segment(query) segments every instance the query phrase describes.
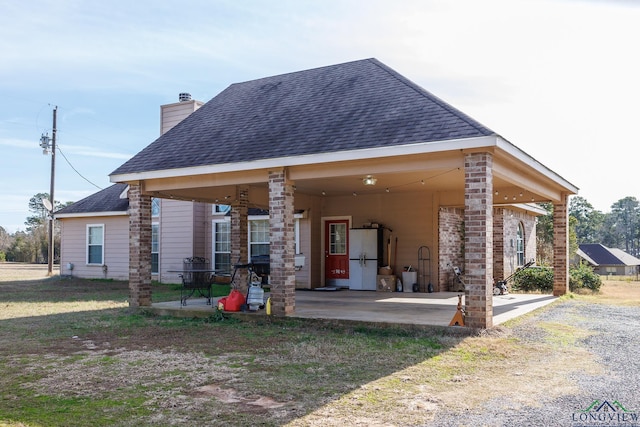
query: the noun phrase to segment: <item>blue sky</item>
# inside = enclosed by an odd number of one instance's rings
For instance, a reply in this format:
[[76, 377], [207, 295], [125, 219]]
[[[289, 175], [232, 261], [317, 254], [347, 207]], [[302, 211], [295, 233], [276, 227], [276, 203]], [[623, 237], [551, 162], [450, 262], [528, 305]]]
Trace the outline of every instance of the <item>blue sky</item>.
[[34, 194], [49, 191], [50, 157], [43, 155], [38, 143], [42, 133], [51, 132], [53, 106], [58, 106], [58, 152], [56, 164], [56, 201], [76, 201], [110, 184], [108, 174], [159, 136], [159, 105], [176, 102], [180, 92], [190, 92], [194, 99], [207, 101], [231, 84], [267, 76], [374, 57], [486, 125], [581, 189], [579, 194], [605, 213], [614, 202], [629, 195], [640, 199], [637, 181], [638, 160], [634, 140], [637, 136], [640, 63], [637, 44], [640, 39], [640, 2], [619, 0], [455, 0], [321, 0], [184, 0], [178, 1], [0, 0], [0, 144], [0, 225], [10, 232], [25, 228], [29, 200]]

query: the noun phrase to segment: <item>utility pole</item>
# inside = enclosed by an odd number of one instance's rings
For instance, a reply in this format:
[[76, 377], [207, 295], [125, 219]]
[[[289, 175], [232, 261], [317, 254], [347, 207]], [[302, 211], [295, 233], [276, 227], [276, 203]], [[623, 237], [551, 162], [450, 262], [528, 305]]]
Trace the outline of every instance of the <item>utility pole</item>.
[[54, 217], [53, 219], [54, 205], [55, 173], [56, 134], [57, 132], [57, 106], [55, 106], [53, 110], [53, 117], [52, 138], [49, 139], [48, 135], [42, 135], [40, 142], [40, 145], [43, 149], [43, 154], [48, 154], [48, 150], [51, 149], [51, 171], [50, 182], [49, 203], [44, 206], [49, 211], [48, 238], [48, 274], [50, 277], [53, 273], [54, 247]]

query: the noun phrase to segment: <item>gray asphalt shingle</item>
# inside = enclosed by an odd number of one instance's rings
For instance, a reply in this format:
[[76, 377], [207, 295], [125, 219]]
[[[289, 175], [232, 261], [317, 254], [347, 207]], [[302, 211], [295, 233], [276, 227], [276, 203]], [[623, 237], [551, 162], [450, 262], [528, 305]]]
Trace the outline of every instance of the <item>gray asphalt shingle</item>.
[[629, 266], [640, 265], [640, 260], [625, 252], [616, 248], [609, 248], [601, 244], [579, 244], [579, 250], [589, 258], [591, 262], [593, 262], [598, 265], [625, 265]]
[[121, 199], [120, 196], [127, 186], [126, 184], [115, 184], [59, 210], [54, 214], [69, 214], [95, 212], [110, 212], [127, 211], [129, 204], [128, 198]]
[[317, 154], [331, 152], [485, 136], [495, 133], [407, 79], [374, 58], [357, 61], [233, 84], [113, 172], [112, 175], [198, 166], [243, 162], [274, 158]]

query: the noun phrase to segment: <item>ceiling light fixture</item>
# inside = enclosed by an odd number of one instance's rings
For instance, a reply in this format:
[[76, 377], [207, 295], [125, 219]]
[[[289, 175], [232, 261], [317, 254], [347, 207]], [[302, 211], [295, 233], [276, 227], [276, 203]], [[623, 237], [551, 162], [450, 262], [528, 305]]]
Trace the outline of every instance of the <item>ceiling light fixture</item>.
[[372, 186], [376, 184], [377, 180], [378, 179], [370, 175], [369, 175], [364, 178], [363, 179], [363, 184], [368, 186]]

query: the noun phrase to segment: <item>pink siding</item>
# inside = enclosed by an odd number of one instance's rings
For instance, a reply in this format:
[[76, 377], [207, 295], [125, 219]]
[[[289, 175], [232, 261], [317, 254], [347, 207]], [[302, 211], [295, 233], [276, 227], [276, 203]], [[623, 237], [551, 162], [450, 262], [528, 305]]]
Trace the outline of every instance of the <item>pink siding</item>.
[[193, 227], [194, 239], [194, 246], [193, 255], [196, 256], [204, 257], [210, 260], [211, 256], [211, 250], [206, 248], [207, 237], [207, 233], [209, 229], [207, 225], [207, 216], [207, 210], [211, 213], [211, 205], [203, 203], [194, 203], [193, 209], [194, 209], [193, 215], [194, 221]]
[[163, 199], [162, 198], [160, 208], [160, 219], [154, 218], [154, 222], [159, 221], [160, 225], [160, 243], [159, 241], [161, 281], [165, 283], [177, 283], [179, 280], [177, 273], [167, 273], [168, 270], [178, 270], [182, 269], [182, 262], [184, 258], [196, 255], [195, 251], [194, 234], [194, 203], [191, 202]]
[[[72, 275], [87, 278], [104, 278], [122, 280], [128, 280], [128, 250], [129, 244], [128, 235], [128, 216], [124, 215], [116, 216], [67, 218], [60, 220], [62, 232], [61, 241], [60, 274], [65, 275]], [[90, 265], [86, 264], [87, 252], [87, 228], [88, 224], [104, 224], [104, 243], [103, 248], [105, 271], [101, 265]], [[68, 263], [73, 264], [73, 270], [68, 269]]]
[[298, 220], [299, 222], [299, 240], [300, 246], [296, 251], [305, 255], [305, 265], [301, 269], [296, 271], [296, 288], [311, 288], [310, 271], [313, 264], [310, 259], [311, 237], [311, 221], [307, 218], [302, 218]]

